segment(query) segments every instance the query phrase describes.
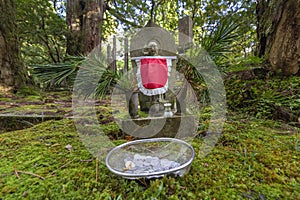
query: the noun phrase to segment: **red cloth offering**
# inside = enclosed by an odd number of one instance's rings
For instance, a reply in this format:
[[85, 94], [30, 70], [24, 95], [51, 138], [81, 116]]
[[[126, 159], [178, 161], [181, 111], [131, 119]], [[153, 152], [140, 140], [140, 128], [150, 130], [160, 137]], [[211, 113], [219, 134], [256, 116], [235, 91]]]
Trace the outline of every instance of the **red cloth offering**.
[[141, 63], [140, 70], [142, 81], [143, 86], [147, 89], [152, 89], [161, 88], [165, 86], [167, 82], [168, 78], [168, 72], [167, 59], [165, 58], [143, 58], [142, 60], [141, 58]]
[[130, 59], [135, 60], [136, 63], [138, 68], [136, 73], [137, 83], [139, 89], [144, 95], [151, 96], [155, 95], [164, 94], [168, 89], [168, 80], [171, 70], [172, 63], [172, 59], [176, 59], [176, 57], [174, 56], [143, 56], [139, 57], [134, 57]]

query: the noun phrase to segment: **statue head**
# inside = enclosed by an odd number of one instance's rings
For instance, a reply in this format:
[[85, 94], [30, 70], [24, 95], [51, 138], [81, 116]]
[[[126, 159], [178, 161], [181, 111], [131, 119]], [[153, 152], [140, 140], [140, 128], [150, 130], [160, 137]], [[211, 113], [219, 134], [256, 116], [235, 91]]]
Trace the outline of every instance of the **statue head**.
[[144, 55], [152, 56], [156, 56], [159, 55], [159, 46], [157, 41], [150, 41], [149, 43], [144, 46], [144, 50], [143, 51]]

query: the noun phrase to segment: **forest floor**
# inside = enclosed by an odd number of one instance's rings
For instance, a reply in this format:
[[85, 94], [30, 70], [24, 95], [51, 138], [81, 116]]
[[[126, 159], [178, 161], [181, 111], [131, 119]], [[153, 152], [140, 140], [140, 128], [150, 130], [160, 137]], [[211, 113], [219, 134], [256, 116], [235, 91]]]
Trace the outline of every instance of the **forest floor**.
[[[30, 122], [21, 130], [2, 129], [0, 136], [0, 199], [148, 199], [300, 199], [300, 134], [298, 118], [300, 114], [300, 77], [286, 77], [252, 78], [243, 74], [238, 74], [225, 81], [227, 95], [228, 113], [222, 134], [212, 151], [206, 157], [201, 158], [200, 151], [210, 118], [209, 109], [203, 109], [199, 117], [201, 125], [198, 130], [197, 136], [191, 143], [195, 150], [196, 154], [189, 173], [182, 177], [166, 176], [162, 178], [147, 180], [143, 179], [134, 181], [124, 179], [111, 173], [101, 160], [97, 160], [86, 148], [79, 137], [73, 120], [67, 117], [72, 116], [72, 98], [70, 92], [55, 92], [42, 94], [11, 94], [4, 92], [0, 95], [0, 114], [5, 115], [46, 115], [63, 116], [63, 119], [44, 121], [36, 125]], [[116, 146], [130, 140], [119, 128], [106, 101], [99, 102], [98, 109], [100, 127]]]
[[57, 116], [57, 115], [65, 117], [70, 116], [67, 114], [71, 112], [72, 102], [72, 97], [70, 92], [66, 91], [59, 92], [51, 92], [40, 94], [35, 93], [27, 95], [25, 94], [12, 94], [7, 92], [0, 95], [0, 112], [3, 116], [5, 114], [18, 115], [25, 115], [42, 114], [50, 116]]

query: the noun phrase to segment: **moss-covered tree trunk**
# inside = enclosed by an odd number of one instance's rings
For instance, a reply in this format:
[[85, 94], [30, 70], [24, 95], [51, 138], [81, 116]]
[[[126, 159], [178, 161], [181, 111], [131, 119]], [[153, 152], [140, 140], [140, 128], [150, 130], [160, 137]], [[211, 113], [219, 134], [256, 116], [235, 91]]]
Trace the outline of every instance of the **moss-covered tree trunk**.
[[265, 56], [271, 65], [271, 66], [274, 71], [288, 75], [296, 74], [299, 70], [300, 60], [300, 0], [257, 0], [257, 9], [258, 27], [257, 29], [259, 42], [258, 51], [258, 55], [261, 57]]
[[86, 55], [94, 49], [100, 43], [101, 39], [101, 29], [103, 21], [103, 15], [105, 6], [103, 0], [67, 0], [67, 24], [69, 29], [69, 33], [67, 36], [67, 53], [70, 55]]
[[0, 3], [0, 84], [6, 86], [13, 88], [15, 90], [25, 85], [28, 78], [27, 72], [23, 64], [20, 59], [20, 56], [18, 43], [17, 30], [16, 32], [17, 27], [15, 21], [15, 9], [13, 0], [1, 0]]

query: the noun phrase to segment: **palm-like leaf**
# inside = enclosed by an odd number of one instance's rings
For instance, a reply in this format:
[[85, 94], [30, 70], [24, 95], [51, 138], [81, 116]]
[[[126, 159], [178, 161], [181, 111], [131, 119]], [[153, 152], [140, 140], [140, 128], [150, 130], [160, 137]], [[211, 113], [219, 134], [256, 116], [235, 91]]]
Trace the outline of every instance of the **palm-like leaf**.
[[35, 77], [41, 84], [43, 84], [46, 88], [57, 87], [61, 86], [63, 82], [67, 82], [70, 86], [72, 84], [76, 76], [77, 71], [80, 64], [84, 59], [84, 57], [69, 57], [67, 62], [63, 63], [59, 63], [42, 65], [31, 65], [30, 68], [30, 72], [34, 78]]
[[236, 31], [239, 27], [239, 25], [233, 22], [232, 22], [229, 18], [222, 21], [218, 24], [214, 30], [213, 30], [206, 36], [202, 38], [201, 46], [204, 48], [215, 61], [223, 57], [227, 57], [226, 56], [227, 53], [231, 52], [232, 47], [239, 36]]
[[[226, 58], [227, 53], [231, 52], [232, 47], [239, 36], [236, 31], [239, 25], [234, 23], [229, 19], [225, 19], [218, 24], [214, 29], [210, 30], [208, 34], [202, 38], [201, 44], [201, 48], [194, 47], [189, 49], [186, 53], [188, 56], [191, 63], [198, 63], [194, 66], [187, 62], [183, 60], [179, 59], [177, 65], [177, 69], [184, 72], [186, 78], [191, 85], [195, 91], [198, 91], [198, 97], [202, 96], [206, 92], [207, 92], [205, 83], [199, 71], [200, 70], [205, 68], [209, 69], [212, 64], [213, 66], [215, 61], [218, 65], [222, 60], [222, 58]], [[211, 77], [212, 80], [215, 77]]]
[[69, 57], [65, 63], [50, 64], [44, 65], [33, 65], [30, 67], [31, 73], [38, 81], [48, 88], [53, 87], [59, 87], [66, 81], [70, 87], [75, 83], [80, 90], [80, 94], [86, 96], [84, 97], [92, 96], [96, 98], [102, 97], [106, 94], [117, 81], [120, 77], [117, 72], [113, 72], [107, 69], [107, 64], [103, 56], [98, 57], [99, 55], [92, 54], [88, 57]]
[[102, 98], [112, 87], [113, 86], [118, 82], [116, 81], [120, 79], [120, 75], [118, 73], [107, 70], [108, 71], [104, 72], [95, 90], [95, 96], [98, 97]]
[[77, 92], [81, 95], [87, 97], [102, 98], [117, 82], [120, 78], [119, 74], [108, 69], [108, 64], [105, 62], [106, 60], [104, 55], [98, 55], [94, 53], [84, 60], [84, 62], [80, 65], [79, 69], [80, 69], [75, 81]]

